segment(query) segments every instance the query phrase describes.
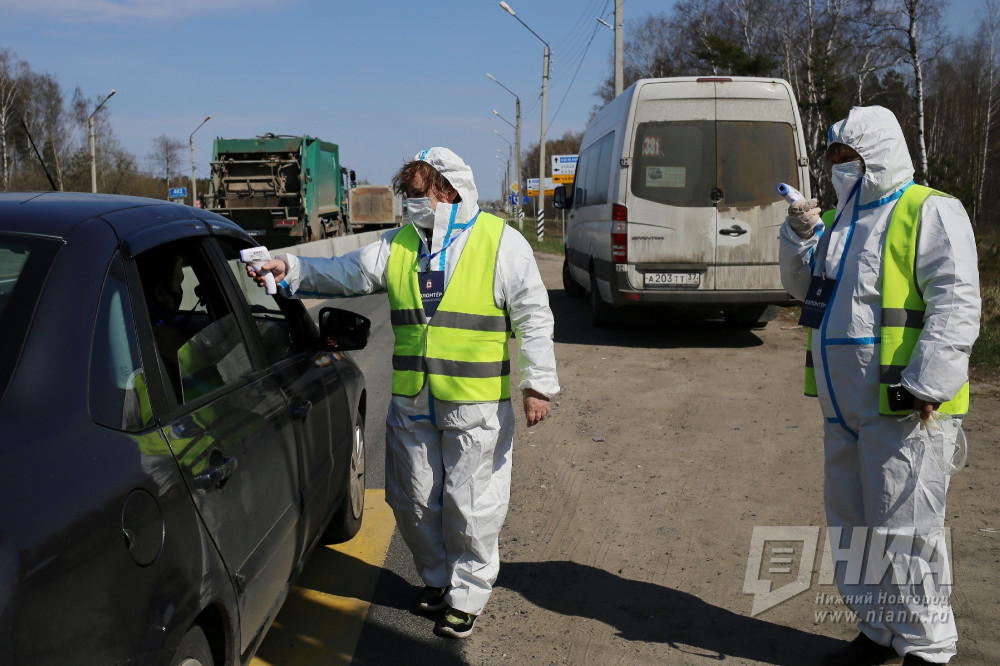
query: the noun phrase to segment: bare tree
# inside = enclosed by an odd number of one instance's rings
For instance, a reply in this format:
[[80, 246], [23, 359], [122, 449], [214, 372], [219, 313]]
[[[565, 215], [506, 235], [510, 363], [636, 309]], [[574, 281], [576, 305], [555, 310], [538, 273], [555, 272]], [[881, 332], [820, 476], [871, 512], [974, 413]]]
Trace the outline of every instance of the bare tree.
[[169, 188], [171, 178], [178, 174], [181, 151], [185, 145], [180, 141], [165, 135], [161, 135], [153, 140], [153, 149], [148, 157], [154, 173], [162, 176]]
[[913, 98], [915, 105], [915, 134], [914, 141], [916, 150], [915, 181], [922, 184], [927, 184], [930, 173], [927, 143], [925, 103], [926, 98], [925, 83], [925, 70], [929, 63], [933, 62], [948, 43], [947, 35], [941, 24], [941, 3], [937, 0], [891, 0], [875, 13], [895, 36], [904, 61], [909, 65], [913, 73]]
[[[72, 137], [72, 122], [64, 107], [63, 95], [59, 84], [53, 76], [31, 72], [22, 81], [20, 112], [31, 139], [41, 152], [44, 162], [41, 169], [48, 170], [53, 176], [58, 189], [64, 189], [64, 168], [68, 159], [69, 143]], [[26, 140], [19, 148], [23, 154], [22, 165], [33, 164], [37, 161], [34, 149], [30, 149]]]
[[3, 190], [8, 190], [10, 186], [11, 174], [11, 148], [9, 140], [9, 134], [12, 128], [16, 125], [15, 114], [19, 82], [19, 70], [22, 64], [12, 51], [5, 49], [0, 49], [0, 177], [2, 181]]
[[985, 187], [990, 144], [989, 145], [992, 120], [997, 111], [995, 96], [998, 80], [998, 70], [997, 43], [1000, 36], [1000, 5], [997, 0], [985, 0], [986, 11], [980, 29], [980, 38], [986, 47], [985, 52], [986, 57], [983, 87], [986, 97], [983, 103], [983, 127], [980, 152], [980, 165], [973, 209], [972, 223], [976, 225], [982, 216], [982, 201]]

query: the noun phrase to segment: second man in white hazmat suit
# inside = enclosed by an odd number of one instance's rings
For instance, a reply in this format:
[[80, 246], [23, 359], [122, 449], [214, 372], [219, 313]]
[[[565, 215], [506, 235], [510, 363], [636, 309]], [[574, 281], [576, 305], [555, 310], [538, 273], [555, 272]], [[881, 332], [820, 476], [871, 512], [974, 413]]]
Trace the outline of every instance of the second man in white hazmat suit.
[[417, 604], [422, 611], [446, 610], [435, 626], [436, 634], [461, 638], [468, 635], [487, 602], [499, 569], [498, 537], [508, 509], [515, 414], [512, 406], [507, 342], [513, 332], [519, 343], [520, 394], [529, 427], [548, 415], [549, 401], [559, 390], [553, 347], [553, 317], [531, 248], [522, 236], [500, 219], [481, 211], [471, 169], [452, 150], [432, 147], [416, 155], [392, 180], [397, 193], [406, 194], [409, 224], [385, 233], [379, 241], [342, 256], [327, 259], [280, 255], [265, 264], [286, 295], [307, 298], [388, 291], [394, 335], [392, 396], [386, 426], [386, 497], [425, 585]]
[[[857, 107], [829, 130], [827, 155], [837, 196], [837, 210], [820, 224], [815, 201], [792, 207], [780, 233], [780, 259], [784, 288], [804, 303], [802, 324], [811, 328], [805, 393], [818, 396], [825, 422], [825, 501], [835, 579], [842, 596], [859, 618], [860, 635], [843, 650], [824, 657], [824, 665], [880, 664], [904, 654], [904, 664], [945, 663], [956, 654], [957, 631], [949, 600], [951, 581], [944, 526], [947, 476], [915, 434], [919, 421], [899, 419], [914, 410], [926, 419], [933, 410], [960, 415], [968, 410], [968, 357], [979, 330], [980, 300], [975, 242], [968, 216], [959, 200], [913, 183], [913, 166], [896, 116], [882, 107]], [[909, 397], [909, 403], [894, 401], [893, 396]]]

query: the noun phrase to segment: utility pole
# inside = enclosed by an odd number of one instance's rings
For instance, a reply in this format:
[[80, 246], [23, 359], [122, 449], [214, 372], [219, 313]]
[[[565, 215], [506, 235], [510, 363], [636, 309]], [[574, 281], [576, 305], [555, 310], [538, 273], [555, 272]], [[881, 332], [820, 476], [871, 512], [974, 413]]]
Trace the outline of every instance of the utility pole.
[[623, 67], [623, 4], [624, 0], [616, 0], [615, 7], [615, 27], [614, 31], [615, 39], [615, 70], [614, 75], [615, 97], [619, 96], [623, 90], [623, 82], [624, 78]]
[[94, 116], [110, 98], [115, 95], [116, 90], [112, 89], [108, 95], [97, 106], [88, 118], [91, 165], [92, 187], [92, 192], [97, 193], [96, 161], [95, 136]]
[[196, 129], [191, 134], [189, 138], [191, 157], [191, 197], [192, 195], [191, 204], [193, 207], [197, 205], [196, 190], [195, 161], [195, 155], [193, 139], [194, 134], [213, 116], [208, 115]]

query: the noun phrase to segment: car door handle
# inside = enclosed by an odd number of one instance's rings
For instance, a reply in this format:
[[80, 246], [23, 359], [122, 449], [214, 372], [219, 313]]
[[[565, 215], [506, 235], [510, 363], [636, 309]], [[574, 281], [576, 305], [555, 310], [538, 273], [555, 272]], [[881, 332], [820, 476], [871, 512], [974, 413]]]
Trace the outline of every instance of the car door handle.
[[297, 420], [306, 420], [308, 413], [312, 406], [312, 402], [308, 400], [298, 402], [291, 408], [290, 412], [293, 418]]
[[726, 229], [721, 229], [719, 232], [720, 235], [733, 236], [739, 236], [748, 233], [748, 230], [742, 228], [735, 224], [730, 228]]
[[196, 488], [202, 490], [221, 489], [237, 467], [237, 460], [234, 458], [224, 458], [221, 463], [210, 468], [200, 474], [194, 476], [193, 483]]

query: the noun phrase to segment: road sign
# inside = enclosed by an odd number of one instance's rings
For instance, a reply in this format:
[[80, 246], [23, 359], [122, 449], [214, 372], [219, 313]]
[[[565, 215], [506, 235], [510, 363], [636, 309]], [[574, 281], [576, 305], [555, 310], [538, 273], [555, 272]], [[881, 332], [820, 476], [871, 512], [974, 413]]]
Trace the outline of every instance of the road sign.
[[[578, 160], [578, 155], [551, 155], [552, 167], [551, 171], [554, 177], [568, 175], [572, 177], [575, 172]], [[555, 181], [558, 182], [570, 182], [568, 181]]]
[[[527, 181], [527, 188], [526, 192], [528, 196], [538, 196], [538, 188], [539, 178], [529, 178]], [[548, 197], [554, 193], [554, 185], [552, 177], [546, 177], [545, 193]]]
[[169, 188], [169, 199], [185, 199], [187, 196], [187, 187], [177, 187], [175, 188]]
[[570, 183], [574, 182], [575, 174], [556, 174], [551, 177], [552, 182], [556, 184], [565, 183]]

